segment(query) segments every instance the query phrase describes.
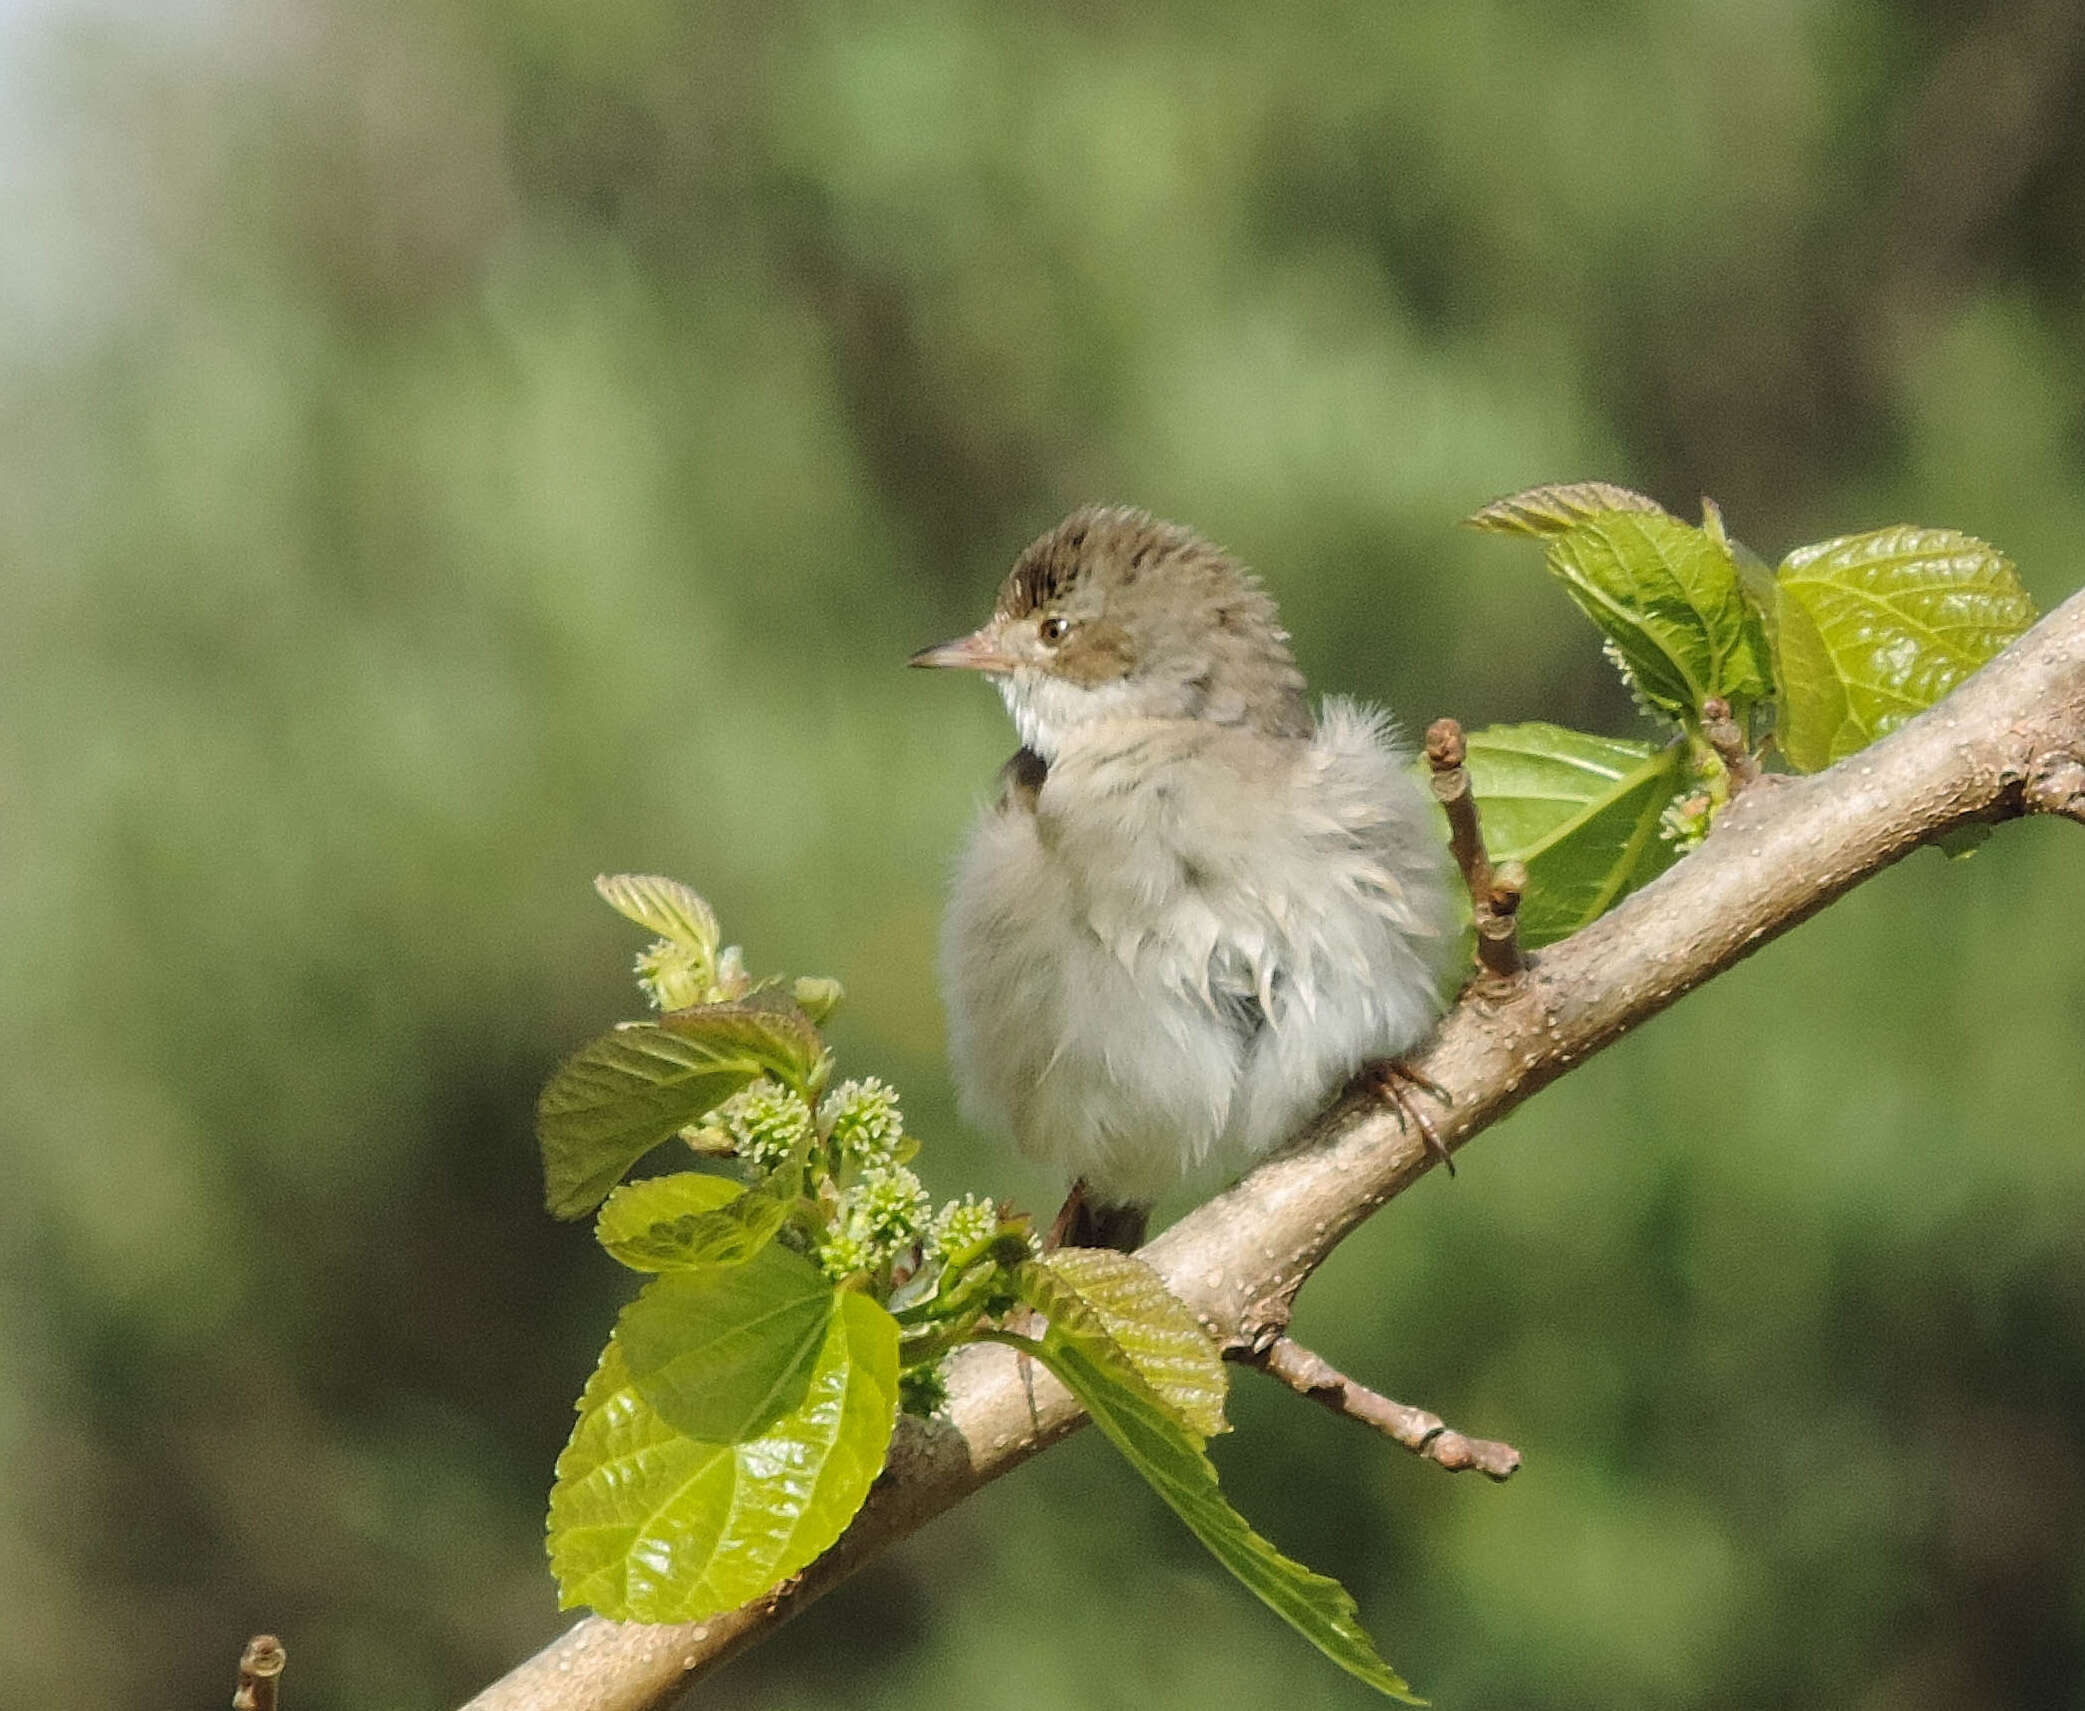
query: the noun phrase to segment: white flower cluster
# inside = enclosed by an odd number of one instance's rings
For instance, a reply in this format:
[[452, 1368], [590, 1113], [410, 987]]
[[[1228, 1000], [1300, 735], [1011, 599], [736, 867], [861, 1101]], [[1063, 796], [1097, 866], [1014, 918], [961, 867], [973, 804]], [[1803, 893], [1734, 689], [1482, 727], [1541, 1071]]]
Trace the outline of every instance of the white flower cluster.
[[647, 1000], [656, 1010], [671, 1011], [733, 999], [743, 994], [750, 985], [739, 946], [727, 947], [713, 957], [707, 948], [685, 940], [658, 938], [639, 952], [635, 962], [636, 981]]
[[883, 1265], [923, 1242], [930, 1219], [931, 1203], [915, 1174], [901, 1165], [878, 1165], [865, 1170], [843, 1194], [830, 1231], [818, 1252], [820, 1266], [835, 1280]]
[[839, 1169], [867, 1170], [896, 1164], [904, 1129], [896, 1091], [876, 1077], [844, 1081], [820, 1104], [820, 1126], [829, 1137]]
[[636, 981], [649, 1003], [660, 1011], [682, 1009], [703, 1002], [708, 992], [711, 971], [709, 959], [695, 947], [675, 940], [660, 938], [640, 950], [635, 963]]
[[762, 1079], [741, 1090], [715, 1112], [710, 1122], [727, 1137], [732, 1151], [754, 1171], [764, 1174], [777, 1169], [812, 1131], [813, 1113], [802, 1098], [771, 1079]]
[[947, 1202], [936, 1215], [929, 1228], [926, 1244], [927, 1251], [932, 1257], [943, 1258], [985, 1241], [998, 1229], [1000, 1220], [997, 1208], [992, 1202], [967, 1194], [961, 1199]]

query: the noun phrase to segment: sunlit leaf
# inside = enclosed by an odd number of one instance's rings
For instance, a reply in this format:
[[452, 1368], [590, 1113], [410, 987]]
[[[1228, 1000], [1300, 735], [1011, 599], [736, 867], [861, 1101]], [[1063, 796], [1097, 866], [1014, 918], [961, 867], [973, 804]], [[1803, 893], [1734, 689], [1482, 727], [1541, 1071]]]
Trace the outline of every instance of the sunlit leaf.
[[544, 1157], [549, 1209], [558, 1216], [578, 1217], [592, 1210], [638, 1158], [762, 1075], [772, 1075], [799, 1089], [813, 1089], [824, 1071], [824, 1045], [807, 1017], [787, 998], [762, 993], [747, 999], [671, 1012], [651, 1022], [628, 1024], [586, 1046], [558, 1070], [538, 1101], [538, 1134]]
[[1589, 481], [1544, 485], [1497, 499], [1464, 520], [1467, 526], [1488, 532], [1540, 536], [1561, 533], [1603, 512], [1638, 512], [1668, 515], [1658, 503], [1644, 495], [1610, 483]]
[[768, 987], [733, 1001], [667, 1012], [658, 1018], [657, 1025], [685, 1041], [702, 1044], [722, 1058], [735, 1053], [759, 1065], [760, 1071], [809, 1096], [823, 1080], [827, 1066], [827, 1051], [815, 1025], [790, 996]]
[[1190, 1310], [1167, 1289], [1154, 1268], [1136, 1256], [1108, 1250], [1063, 1247], [1048, 1254], [1038, 1264], [1060, 1277], [1098, 1317], [1103, 1327], [1144, 1380], [1195, 1431], [1205, 1437], [1228, 1430], [1224, 1414], [1228, 1373], [1211, 1339]]
[[633, 1384], [669, 1425], [691, 1436], [719, 1443], [739, 1443], [766, 1432], [773, 1421], [801, 1404], [821, 1353], [836, 1301], [834, 1286], [812, 1262], [787, 1248], [767, 1244], [740, 1265], [662, 1272], [623, 1310], [615, 1332]]
[[619, 1345], [611, 1341], [579, 1404], [580, 1418], [559, 1463], [550, 1505], [548, 1547], [563, 1609], [587, 1606], [613, 1620], [664, 1623], [697, 1620], [743, 1605], [809, 1565], [836, 1540], [863, 1503], [886, 1457], [897, 1404], [897, 1325], [880, 1305], [860, 1294], [848, 1294], [832, 1314], [802, 1401], [753, 1440], [735, 1445], [701, 1441], [673, 1430], [644, 1399], [632, 1382]]
[[650, 1272], [706, 1266], [743, 1264], [772, 1239], [787, 1216], [788, 1204], [778, 1196], [708, 1173], [684, 1172], [627, 1183], [609, 1195], [597, 1218], [596, 1237], [611, 1255], [634, 1270]]
[[1650, 710], [1681, 722], [1696, 719], [1703, 700], [1717, 695], [1740, 713], [1769, 693], [1767, 646], [1761, 620], [1745, 597], [1732, 556], [1710, 533], [1658, 511], [1599, 511], [1550, 536], [1546, 562], [1574, 600], [1606, 635], [1610, 653], [1630, 686]]
[[1201, 1439], [1147, 1384], [1092, 1311], [1067, 1302], [1062, 1282], [1038, 1263], [1030, 1263], [1019, 1274], [1025, 1299], [1050, 1318], [1040, 1339], [1001, 1336], [1032, 1353], [1067, 1386], [1114, 1445], [1225, 1568], [1336, 1663], [1383, 1694], [1418, 1704], [1407, 1684], [1380, 1657], [1362, 1626], [1353, 1599], [1339, 1583], [1290, 1560], [1254, 1531], [1222, 1495]]
[[1901, 526], [1807, 546], [1787, 555], [1776, 582], [1776, 665], [1783, 698], [1776, 737], [1791, 766], [1816, 771], [1857, 750], [1930, 706], [2032, 624], [2035, 610], [2004, 555], [1981, 541], [1954, 531]]
[[598, 876], [593, 883], [598, 894], [622, 915], [664, 938], [700, 952], [706, 961], [715, 959], [720, 940], [720, 927], [714, 912], [703, 898], [680, 882], [660, 876], [623, 874]]
[[1659, 835], [1660, 816], [1682, 782], [1683, 749], [1676, 743], [1659, 746], [1589, 735], [1547, 724], [1531, 723], [1483, 729], [1467, 736], [1467, 762], [1489, 853], [1494, 861], [1517, 860], [1527, 865], [1529, 880], [1519, 914], [1521, 943], [1533, 948], [1562, 939], [1593, 920], [1677, 859], [1677, 849]]
[[1703, 528], [1710, 538], [1730, 559], [1747, 603], [1760, 620], [1769, 645], [1769, 659], [1777, 619], [1775, 593], [1775, 571], [1761, 556], [1728, 532], [1720, 508], [1712, 498], [1702, 499]]

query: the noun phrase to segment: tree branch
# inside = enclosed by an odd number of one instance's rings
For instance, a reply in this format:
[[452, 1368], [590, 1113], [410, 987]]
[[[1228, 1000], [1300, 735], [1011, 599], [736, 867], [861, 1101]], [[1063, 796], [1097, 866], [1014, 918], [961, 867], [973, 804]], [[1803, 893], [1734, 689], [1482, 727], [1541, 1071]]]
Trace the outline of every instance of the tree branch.
[[278, 1682], [286, 1664], [286, 1652], [275, 1635], [255, 1635], [243, 1650], [239, 1665], [239, 1679], [232, 1701], [233, 1711], [276, 1711]]
[[1383, 1395], [1355, 1381], [1314, 1352], [1281, 1333], [1264, 1345], [1232, 1352], [1232, 1359], [1263, 1371], [1306, 1398], [1378, 1432], [1417, 1455], [1453, 1472], [1474, 1469], [1501, 1483], [1520, 1467], [1521, 1453], [1506, 1443], [1470, 1437], [1448, 1428], [1438, 1416]]
[[1517, 939], [1517, 912], [1526, 883], [1525, 867], [1512, 861], [1494, 869], [1483, 839], [1480, 817], [1467, 768], [1465, 736], [1457, 720], [1437, 719], [1426, 731], [1424, 750], [1430, 770], [1432, 791], [1444, 810], [1450, 829], [1450, 850], [1464, 878], [1472, 908], [1477, 960], [1483, 970], [1487, 995], [1507, 990], [1527, 966]]
[[[1732, 802], [1700, 848], [1573, 938], [1545, 950], [1502, 992], [1465, 994], [1416, 1066], [1454, 1096], [1438, 1127], [1448, 1148], [1458, 1148], [1570, 1068], [1921, 844], [1965, 825], [2045, 812], [2085, 821], [2085, 594], [2076, 595], [1931, 711], [1827, 772], [1748, 790]], [[651, 1711], [971, 1492], [1069, 1433], [1083, 1418], [1061, 1387], [1002, 1347], [964, 1348], [951, 1363], [949, 1408], [930, 1423], [901, 1417], [889, 1465], [847, 1535], [794, 1583], [756, 1604], [703, 1623], [653, 1628], [588, 1618], [472, 1701], [470, 1711]], [[1407, 1134], [1377, 1099], [1348, 1097], [1287, 1149], [1166, 1231], [1141, 1252], [1221, 1341], [1244, 1348], [1285, 1326], [1295, 1292], [1344, 1236], [1423, 1173], [1431, 1161], [1422, 1137]]]

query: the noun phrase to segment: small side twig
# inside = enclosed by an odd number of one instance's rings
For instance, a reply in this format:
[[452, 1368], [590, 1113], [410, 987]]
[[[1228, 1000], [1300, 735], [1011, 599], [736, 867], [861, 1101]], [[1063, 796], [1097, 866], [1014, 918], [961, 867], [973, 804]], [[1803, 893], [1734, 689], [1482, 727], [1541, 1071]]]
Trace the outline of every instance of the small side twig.
[[275, 1635], [255, 1635], [246, 1646], [239, 1662], [239, 1682], [232, 1701], [233, 1711], [277, 1711], [277, 1683], [286, 1663], [286, 1652]]
[[1467, 1436], [1452, 1430], [1435, 1414], [1388, 1398], [1348, 1377], [1321, 1357], [1283, 1333], [1261, 1345], [1227, 1350], [1227, 1357], [1255, 1367], [1330, 1410], [1368, 1426], [1416, 1454], [1452, 1472], [1474, 1469], [1501, 1483], [1520, 1467], [1520, 1452], [1506, 1443]]
[[1526, 962], [1517, 939], [1517, 911], [1526, 883], [1525, 869], [1513, 861], [1494, 868], [1484, 845], [1479, 814], [1466, 765], [1466, 741], [1458, 721], [1443, 717], [1427, 729], [1425, 745], [1433, 792], [1445, 811], [1450, 825], [1450, 847], [1469, 892], [1477, 938], [1477, 959], [1487, 975], [1498, 982], [1511, 981], [1525, 970]]
[[1758, 761], [1749, 748], [1727, 700], [1720, 697], [1709, 697], [1701, 704], [1702, 735], [1724, 764], [1729, 776], [1731, 793], [1736, 794], [1758, 781], [1762, 775]]

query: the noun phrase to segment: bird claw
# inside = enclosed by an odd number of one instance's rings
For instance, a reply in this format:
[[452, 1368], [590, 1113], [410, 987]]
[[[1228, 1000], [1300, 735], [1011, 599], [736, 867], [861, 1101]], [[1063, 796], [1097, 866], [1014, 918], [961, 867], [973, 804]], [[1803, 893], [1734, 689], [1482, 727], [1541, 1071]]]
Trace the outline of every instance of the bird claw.
[[1416, 1095], [1422, 1091], [1446, 1106], [1454, 1105], [1452, 1093], [1402, 1060], [1390, 1060], [1370, 1065], [1364, 1074], [1376, 1096], [1389, 1104], [1399, 1122], [1400, 1132], [1408, 1134], [1416, 1126], [1428, 1153], [1444, 1165], [1452, 1178], [1456, 1173], [1454, 1162], [1427, 1113], [1418, 1104]]

